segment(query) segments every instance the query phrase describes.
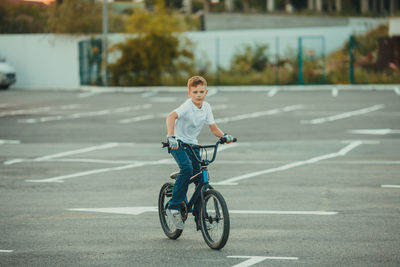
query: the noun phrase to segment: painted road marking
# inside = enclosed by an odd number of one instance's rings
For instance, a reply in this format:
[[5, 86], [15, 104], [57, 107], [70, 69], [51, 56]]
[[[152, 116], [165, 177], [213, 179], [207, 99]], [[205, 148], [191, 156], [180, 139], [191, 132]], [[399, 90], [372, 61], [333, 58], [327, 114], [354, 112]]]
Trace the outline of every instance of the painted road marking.
[[106, 143], [106, 144], [95, 146], [69, 151], [44, 156], [36, 158], [32, 160], [20, 159], [15, 159], [7, 161], [2, 164], [6, 165], [9, 165], [22, 162], [29, 161], [44, 161], [57, 158], [84, 153], [98, 150], [107, 149], [118, 146], [120, 144], [118, 143]]
[[87, 92], [78, 94], [78, 98], [85, 98], [93, 96], [104, 93], [103, 91], [89, 91], [91, 92]]
[[278, 90], [278, 88], [276, 87], [274, 87], [268, 91], [268, 96], [271, 97], [275, 96], [277, 94]]
[[104, 213], [116, 214], [133, 215], [139, 215], [143, 213], [150, 212], [158, 212], [158, 207], [152, 206], [147, 206], [145, 207], [125, 207], [105, 208], [76, 208], [68, 209], [66, 210], [73, 211], [93, 212]]
[[381, 185], [382, 188], [400, 188], [400, 185]]
[[[171, 164], [175, 161], [170, 158], [153, 161], [134, 161], [122, 166], [106, 168], [97, 169], [81, 172], [65, 175], [41, 179], [34, 180], [30, 179], [24, 181], [29, 182], [36, 182], [41, 183], [52, 182], [61, 183], [65, 181], [63, 180], [85, 176], [112, 171], [116, 171], [133, 168], [140, 167], [148, 165]], [[34, 159], [34, 161], [39, 161], [52, 160], [52, 159], [64, 156], [69, 155], [91, 151], [95, 150], [108, 148], [120, 145], [119, 143], [109, 143], [101, 146], [97, 146], [88, 148], [60, 153], [46, 156]], [[237, 144], [230, 144], [221, 148], [221, 151], [231, 148], [237, 147]], [[4, 164], [9, 165], [16, 162], [5, 162]], [[21, 160], [17, 162], [25, 161]]]
[[135, 110], [148, 109], [152, 107], [152, 105], [150, 104], [144, 104], [146, 105], [142, 105], [130, 107], [123, 107], [119, 108], [102, 110], [87, 112], [78, 113], [67, 115], [49, 116], [45, 117], [35, 118], [24, 119], [18, 120], [18, 122], [23, 123], [37, 123], [53, 121], [68, 120], [73, 119], [77, 119], [90, 117], [107, 115], [111, 114], [128, 112], [131, 111]]
[[275, 257], [257, 256], [227, 256], [228, 258], [249, 259], [239, 264], [232, 266], [235, 267], [248, 267], [256, 264], [266, 260], [297, 260], [300, 258], [296, 257]]
[[207, 97], [213, 96], [217, 94], [219, 91], [217, 88], [210, 88], [208, 91]]
[[282, 171], [287, 170], [293, 168], [302, 166], [315, 163], [320, 161], [337, 157], [346, 155], [349, 152], [364, 143], [361, 141], [354, 141], [343, 148], [337, 152], [319, 156], [311, 158], [307, 160], [290, 163], [279, 167], [267, 169], [238, 176], [215, 183], [213, 184], [222, 185], [237, 185], [237, 182], [243, 180], [248, 179], [262, 175]]
[[337, 97], [338, 96], [338, 92], [339, 92], [337, 87], [333, 87], [332, 90], [331, 94], [332, 94], [333, 97]]
[[256, 112], [239, 115], [231, 117], [227, 117], [216, 119], [216, 123], [224, 123], [241, 120], [248, 119], [257, 118], [262, 116], [273, 115], [278, 114], [282, 112], [287, 112], [297, 110], [304, 108], [304, 106], [302, 105], [293, 105], [291, 106], [287, 106], [287, 107], [269, 110]]
[[177, 102], [178, 100], [178, 98], [174, 97], [154, 97], [150, 98], [150, 101], [154, 102], [163, 103], [170, 103]]
[[347, 112], [332, 116], [319, 118], [311, 120], [302, 120], [301, 123], [304, 124], [321, 124], [326, 122], [330, 122], [351, 117], [365, 114], [382, 109], [383, 107], [384, 109], [384, 105], [375, 105], [370, 107], [358, 110]]
[[[49, 159], [45, 161], [50, 162], [75, 162], [82, 163], [105, 164], [129, 164], [142, 163], [151, 164], [152, 161], [125, 160], [105, 160], [101, 159], [79, 158], [66, 158], [64, 159]], [[336, 161], [322, 162], [319, 164], [330, 164], [334, 165], [336, 164], [359, 165], [372, 165], [370, 164], [379, 165], [400, 165], [400, 161], [390, 161], [369, 160], [365, 161]], [[240, 164], [253, 165], [259, 165], [272, 164], [287, 163], [287, 160], [280, 160], [262, 161], [258, 160], [254, 161], [250, 160], [220, 160], [214, 163], [217, 164], [221, 164], [236, 165]], [[9, 165], [22, 162], [34, 162], [34, 160], [20, 159], [15, 159], [4, 162], [5, 165]], [[160, 163], [158, 164], [176, 165], [176, 162], [172, 161]], [[236, 144], [232, 145], [233, 146], [225, 147], [218, 150], [221, 151], [231, 148], [236, 147]]]
[[155, 115], [150, 114], [148, 115], [139, 116], [135, 117], [129, 118], [119, 120], [120, 123], [125, 124], [134, 122], [138, 122], [152, 119], [156, 117]]
[[359, 129], [357, 130], [350, 130], [346, 131], [349, 133], [356, 134], [375, 135], [379, 135], [396, 134], [400, 134], [400, 130], [396, 129]]
[[0, 139], [0, 145], [7, 144], [19, 144], [22, 143], [18, 140], [12, 140]]
[[0, 112], [0, 117], [12, 116], [23, 115], [32, 114], [50, 111], [53, 110], [59, 110], [57, 109], [66, 110], [75, 109], [81, 105], [76, 104], [72, 104], [70, 105], [54, 106], [44, 107], [29, 109], [16, 110], [10, 111]]
[[[127, 118], [119, 120], [119, 123], [126, 124], [131, 123], [140, 122], [153, 119], [165, 119], [168, 114], [170, 113], [162, 113], [157, 115], [151, 114], [144, 115], [130, 118]], [[216, 110], [220, 110], [225, 109], [229, 106], [223, 104], [221, 105], [216, 105], [211, 109]]]
[[394, 92], [398, 95], [400, 95], [400, 88], [399, 87], [395, 87], [394, 90]]
[[84, 153], [91, 152], [93, 151], [107, 149], [115, 147], [119, 145], [118, 143], [107, 143], [102, 145], [89, 147], [81, 149], [63, 152], [55, 154], [44, 156], [34, 159], [36, 161], [44, 161], [50, 159], [58, 158], [66, 156]]
[[[140, 207], [122, 207], [100, 208], [72, 208], [66, 210], [75, 211], [91, 212], [106, 213], [115, 214], [134, 215], [138, 215], [146, 213], [158, 212], [158, 207], [154, 206], [142, 206]], [[311, 215], [324, 216], [337, 215], [339, 212], [331, 211], [287, 211], [265, 210], [229, 210], [229, 214], [235, 214], [258, 215]]]
[[13, 104], [5, 103], [0, 103], [0, 108], [14, 107], [17, 105]]
[[13, 250], [0, 250], [0, 253], [9, 253], [13, 252]]
[[151, 90], [146, 92], [145, 92], [140, 95], [144, 98], [146, 98], [151, 97], [159, 93], [159, 91], [157, 90]]
[[45, 183], [47, 182], [58, 183], [62, 183], [67, 179], [75, 178], [85, 176], [102, 173], [113, 171], [125, 170], [128, 169], [149, 165], [161, 164], [166, 161], [170, 161], [173, 159], [163, 159], [158, 161], [148, 162], [136, 163], [114, 167], [98, 169], [91, 170], [72, 174], [53, 177], [43, 179], [31, 180], [33, 179], [24, 180], [27, 182]]

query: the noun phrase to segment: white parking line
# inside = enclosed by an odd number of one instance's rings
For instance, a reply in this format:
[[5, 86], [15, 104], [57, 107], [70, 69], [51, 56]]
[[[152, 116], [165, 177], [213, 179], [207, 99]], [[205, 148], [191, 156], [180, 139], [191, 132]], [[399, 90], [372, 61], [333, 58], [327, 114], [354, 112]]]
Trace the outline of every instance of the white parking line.
[[78, 98], [85, 98], [93, 96], [104, 93], [104, 91], [93, 91], [95, 90], [83, 93], [78, 94]]
[[97, 150], [106, 149], [118, 146], [120, 144], [116, 143], [106, 143], [106, 144], [95, 146], [85, 148], [76, 150], [62, 152], [60, 153], [48, 155], [36, 158], [32, 160], [22, 159], [15, 159], [6, 161], [2, 164], [6, 165], [9, 165], [17, 163], [19, 163], [27, 161], [44, 161], [48, 160], [77, 154], [89, 152]]
[[22, 143], [18, 140], [14, 140], [0, 139], [0, 145], [7, 144], [19, 144]]
[[216, 95], [219, 91], [217, 88], [210, 88], [207, 95], [208, 97]]
[[5, 103], [0, 103], [0, 108], [15, 107], [16, 105], [15, 104]]
[[[161, 114], [154, 115], [156, 114], [150, 114], [139, 116], [128, 118], [123, 119], [119, 120], [119, 123], [126, 124], [131, 123], [140, 122], [153, 119], [165, 119], [166, 117], [169, 113], [161, 113]], [[211, 109], [216, 110], [220, 110], [225, 109], [229, 106], [223, 104], [221, 105], [216, 105]]]
[[50, 111], [53, 110], [58, 110], [58, 109], [62, 110], [66, 110], [75, 109], [81, 105], [75, 104], [70, 104], [72, 105], [55, 106], [47, 107], [43, 107], [30, 109], [16, 110], [10, 111], [0, 112], [0, 117], [12, 116], [23, 115], [32, 114]]
[[120, 123], [125, 124], [134, 122], [138, 122], [152, 119], [156, 117], [155, 115], [149, 114], [147, 115], [140, 116], [129, 118], [119, 120]]
[[0, 253], [11, 253], [14, 251], [12, 250], [0, 250]]
[[331, 93], [333, 97], [337, 97], [338, 95], [338, 88], [337, 87], [333, 87], [332, 89], [332, 93]]
[[356, 130], [349, 130], [347, 131], [348, 133], [357, 134], [377, 135], [397, 134], [400, 134], [400, 130], [398, 129], [360, 129]]
[[302, 120], [301, 123], [304, 124], [321, 124], [326, 122], [330, 122], [355, 116], [362, 115], [371, 112], [379, 110], [385, 107], [383, 106], [385, 105], [374, 105], [374, 106], [358, 110], [348, 112], [332, 116], [319, 118], [311, 120]]
[[268, 96], [271, 97], [275, 96], [277, 94], [278, 90], [278, 88], [277, 87], [273, 87], [272, 89], [268, 91]]
[[243, 180], [248, 179], [262, 175], [282, 171], [287, 170], [293, 168], [302, 166], [315, 163], [320, 161], [337, 157], [346, 155], [349, 152], [355, 148], [363, 144], [363, 141], [354, 141], [343, 148], [337, 152], [311, 158], [307, 160], [290, 163], [279, 167], [267, 169], [238, 176], [215, 183], [213, 184], [220, 185], [237, 185], [237, 182]]
[[233, 121], [256, 118], [263, 116], [278, 114], [282, 112], [287, 112], [296, 110], [301, 109], [305, 106], [302, 105], [294, 105], [290, 106], [287, 106], [287, 107], [269, 110], [256, 112], [239, 115], [231, 117], [227, 117], [221, 118], [214, 120], [218, 123], [225, 123]]
[[395, 189], [400, 188], [400, 185], [381, 185], [382, 188], [397, 188]]
[[51, 116], [36, 118], [23, 119], [17, 121], [23, 123], [36, 123], [54, 121], [77, 119], [89, 117], [100, 116], [117, 113], [122, 113], [131, 111], [135, 110], [148, 109], [152, 107], [152, 105], [150, 104], [144, 104], [146, 105], [142, 105], [130, 107], [125, 107], [95, 111], [79, 113], [72, 114], [68, 115]]
[[[66, 209], [73, 211], [93, 212], [104, 213], [116, 214], [135, 215], [139, 215], [145, 213], [149, 213], [158, 212], [158, 208], [154, 206], [143, 206], [139, 207], [120, 207], [98, 208], [78, 208]], [[229, 214], [235, 214], [258, 215], [305, 215], [326, 216], [337, 215], [339, 212], [331, 211], [288, 211], [266, 210], [229, 210]]]
[[399, 87], [395, 87], [394, 90], [394, 92], [398, 95], [400, 95], [400, 88]]
[[98, 150], [107, 149], [115, 147], [119, 145], [118, 143], [107, 143], [102, 145], [89, 147], [81, 149], [63, 152], [61, 153], [53, 154], [45, 156], [44, 156], [34, 159], [36, 161], [43, 161], [51, 159], [58, 158], [66, 156], [78, 154], [85, 153]]
[[116, 167], [97, 169], [66, 175], [54, 177], [43, 179], [31, 180], [33, 179], [24, 180], [27, 182], [33, 182], [42, 183], [51, 182], [62, 183], [65, 181], [63, 180], [79, 177], [86, 176], [94, 174], [102, 173], [106, 172], [123, 170], [133, 168], [149, 165], [161, 164], [166, 161], [171, 161], [171, 159], [163, 159], [156, 161], [130, 164]]
[[151, 91], [147, 91], [141, 94], [142, 97], [145, 98], [151, 97], [159, 93], [159, 91], [157, 90], [149, 90]]
[[268, 260], [297, 260], [300, 258], [296, 257], [273, 257], [267, 256], [269, 257], [263, 256], [227, 256], [228, 258], [249, 259], [239, 264], [232, 266], [235, 267], [247, 267], [252, 266], [263, 261]]
[[[114, 167], [97, 169], [81, 172], [65, 175], [36, 180], [30, 179], [24, 181], [28, 182], [36, 182], [40, 183], [51, 182], [56, 182], [61, 183], [65, 181], [63, 180], [79, 177], [86, 176], [99, 173], [129, 169], [148, 165], [169, 164], [175, 164], [172, 158], [163, 159], [154, 161], [115, 161], [111, 163], [118, 163], [127, 164], [122, 166]], [[32, 161], [43, 161], [50, 160], [64, 156], [81, 153], [102, 149], [110, 148], [121, 144], [117, 143], [109, 143], [101, 146], [96, 146], [78, 150], [69, 151], [61, 153], [45, 156], [37, 158]], [[221, 147], [220, 151], [222, 151], [231, 148], [237, 147], [237, 144], [232, 144]], [[96, 160], [90, 160], [91, 162], [98, 163], [102, 163], [102, 161]], [[21, 162], [26, 161], [22, 159], [15, 161]], [[72, 161], [70, 159], [66, 159], [62, 161]], [[11, 165], [9, 164], [13, 164], [9, 162], [4, 164]], [[71, 159], [75, 161], [77, 159]]]

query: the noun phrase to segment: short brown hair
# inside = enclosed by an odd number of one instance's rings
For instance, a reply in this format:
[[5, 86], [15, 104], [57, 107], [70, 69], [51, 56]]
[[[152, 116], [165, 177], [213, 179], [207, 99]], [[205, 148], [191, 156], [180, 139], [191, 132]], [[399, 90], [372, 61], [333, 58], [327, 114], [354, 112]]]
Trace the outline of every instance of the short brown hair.
[[207, 82], [203, 77], [199, 76], [194, 76], [190, 78], [189, 79], [187, 83], [188, 89], [190, 89], [192, 87], [197, 87], [198, 85], [202, 85], [207, 86]]

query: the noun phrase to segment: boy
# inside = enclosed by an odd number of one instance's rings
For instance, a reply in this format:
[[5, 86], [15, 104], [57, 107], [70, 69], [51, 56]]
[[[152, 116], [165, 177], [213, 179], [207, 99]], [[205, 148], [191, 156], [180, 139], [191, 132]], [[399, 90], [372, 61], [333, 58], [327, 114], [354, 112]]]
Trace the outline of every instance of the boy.
[[[211, 107], [205, 100], [207, 93], [208, 93], [206, 80], [200, 76], [194, 76], [189, 79], [187, 84], [188, 88], [187, 92], [189, 97], [183, 104], [168, 115], [166, 119], [167, 131], [167, 139], [171, 149], [171, 153], [180, 168], [180, 172], [175, 183], [172, 196], [167, 211], [167, 215], [172, 221], [178, 229], [183, 229], [184, 225], [179, 210], [179, 206], [183, 201], [187, 201], [186, 196], [188, 188], [190, 177], [200, 172], [200, 166], [196, 161], [190, 151], [182, 148], [179, 143], [186, 143], [192, 145], [198, 145], [197, 137], [202, 129], [203, 124], [207, 123], [212, 133], [219, 138], [224, 137], [228, 143], [233, 142], [233, 137], [222, 132], [217, 126], [214, 120]], [[195, 151], [199, 159], [200, 157], [199, 148]]]

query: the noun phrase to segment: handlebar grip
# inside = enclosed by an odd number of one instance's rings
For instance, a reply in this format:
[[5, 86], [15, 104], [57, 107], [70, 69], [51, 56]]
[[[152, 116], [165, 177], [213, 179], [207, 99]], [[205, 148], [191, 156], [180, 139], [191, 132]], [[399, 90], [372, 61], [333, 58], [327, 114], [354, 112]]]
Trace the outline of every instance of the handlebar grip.
[[[222, 144], [225, 144], [227, 142], [225, 138], [223, 137], [221, 137], [219, 142]], [[237, 138], [233, 138], [232, 142], [237, 142]]]

